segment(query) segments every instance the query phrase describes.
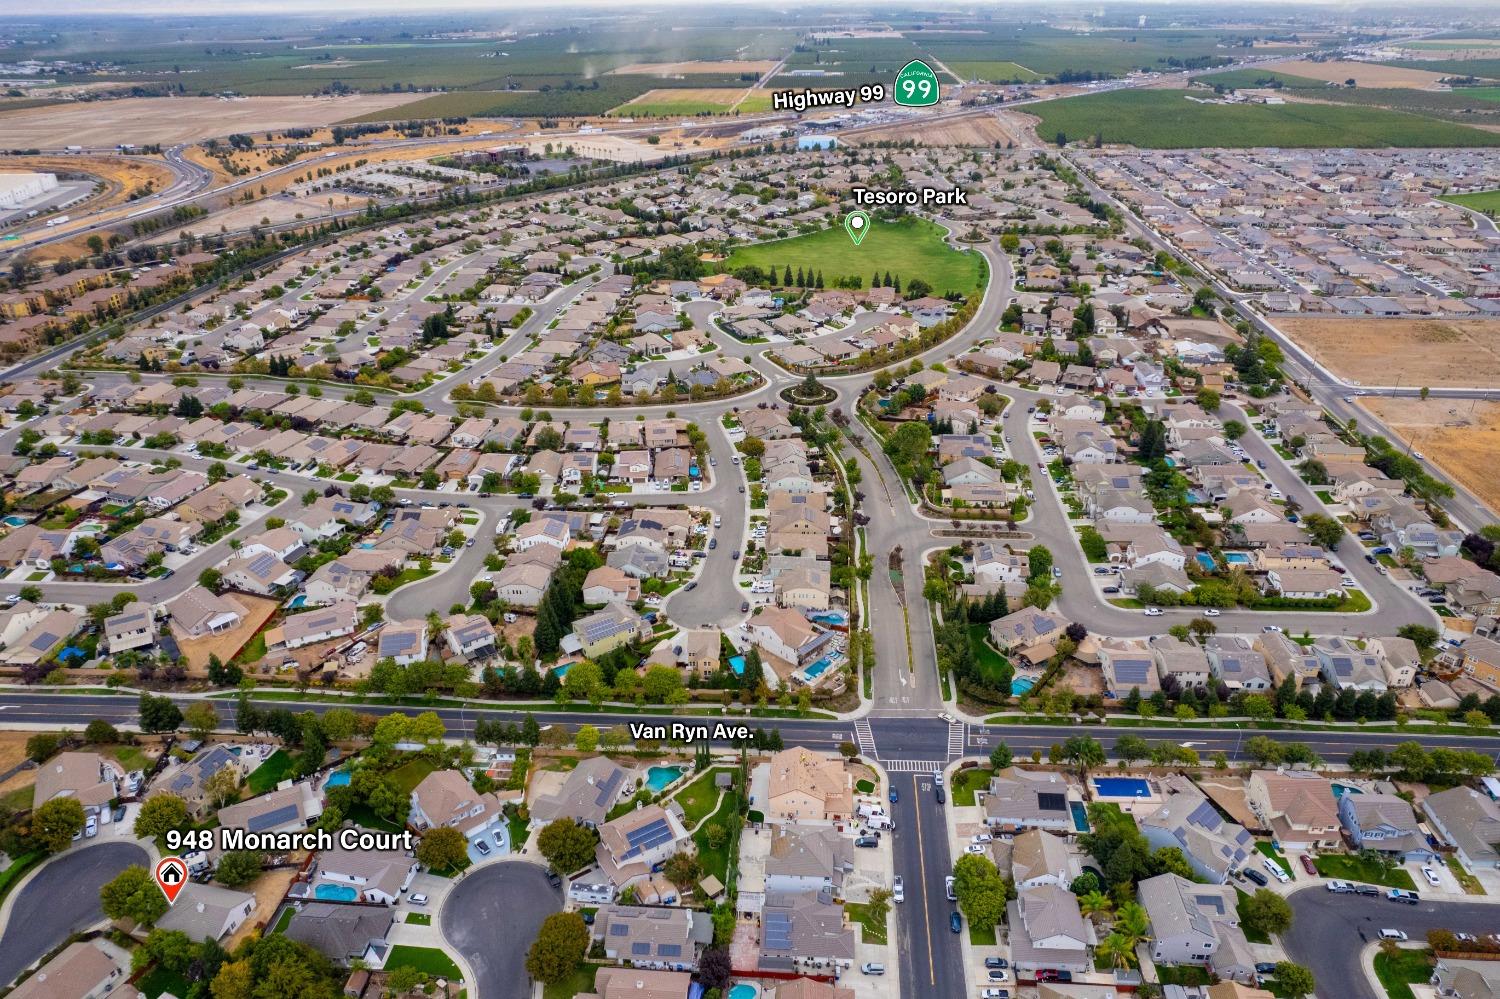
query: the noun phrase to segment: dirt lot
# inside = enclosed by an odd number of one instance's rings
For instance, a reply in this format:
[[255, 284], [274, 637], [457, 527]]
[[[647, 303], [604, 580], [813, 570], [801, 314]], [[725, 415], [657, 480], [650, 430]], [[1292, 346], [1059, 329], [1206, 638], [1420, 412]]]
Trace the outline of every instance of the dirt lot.
[[679, 76], [699, 74], [712, 74], [716, 75], [750, 73], [764, 74], [776, 65], [775, 60], [756, 60], [752, 61], [696, 61], [665, 63], [634, 63], [612, 70], [610, 75], [634, 75]]
[[1389, 65], [1359, 62], [1319, 62], [1295, 60], [1266, 65], [1265, 69], [1313, 79], [1341, 83], [1352, 77], [1359, 87], [1431, 89], [1443, 74]]
[[222, 662], [227, 662], [249, 642], [278, 607], [277, 601], [235, 592], [231, 597], [246, 609], [246, 617], [238, 627], [220, 634], [193, 639], [186, 639], [174, 630], [181, 652], [188, 662], [189, 670], [194, 671], [206, 669], [210, 655], [217, 654]]
[[1016, 141], [1017, 136], [994, 113], [980, 112], [970, 116], [946, 120], [925, 125], [919, 122], [862, 132], [853, 137], [856, 141], [872, 143], [893, 139], [913, 139], [920, 144], [934, 146], [992, 146], [998, 142]]
[[[132, 192], [144, 189], [159, 191], [171, 186], [175, 178], [174, 172], [158, 158], [146, 156], [43, 156], [0, 157], [0, 171], [11, 172], [39, 171], [56, 173], [61, 177], [68, 174], [85, 174], [103, 181], [106, 189], [90, 199], [68, 210], [75, 214], [100, 210], [125, 203]], [[7, 120], [0, 115], [0, 122]]]
[[[0, 733], [0, 773], [5, 773], [26, 759], [25, 744], [31, 733], [27, 732], [8, 731]], [[8, 779], [0, 783], [0, 798], [34, 785], [37, 771], [33, 769], [25, 769], [15, 774]], [[14, 806], [20, 802], [10, 802]]]
[[1359, 404], [1369, 410], [1456, 480], [1491, 506], [1500, 506], [1500, 403], [1489, 401], [1438, 399], [1423, 400], [1364, 397]]
[[76, 144], [93, 147], [127, 142], [142, 145], [153, 143], [172, 144], [237, 133], [259, 132], [268, 129], [319, 126], [419, 100], [422, 94], [379, 94], [342, 97], [258, 97], [227, 100], [194, 97], [129, 99], [14, 111], [0, 117], [7, 145], [14, 147], [59, 147]]
[[1276, 325], [1336, 373], [1366, 385], [1447, 386], [1492, 386], [1500, 383], [1500, 320], [1392, 319], [1328, 319], [1305, 317], [1276, 319]]

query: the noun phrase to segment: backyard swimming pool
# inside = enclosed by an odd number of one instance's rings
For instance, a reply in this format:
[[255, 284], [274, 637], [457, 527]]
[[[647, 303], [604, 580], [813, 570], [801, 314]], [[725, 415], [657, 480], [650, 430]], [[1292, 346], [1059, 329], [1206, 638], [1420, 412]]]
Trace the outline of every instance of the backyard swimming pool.
[[1094, 777], [1092, 780], [1097, 794], [1104, 797], [1121, 798], [1145, 798], [1151, 795], [1150, 785], [1145, 779], [1125, 777]]
[[811, 620], [815, 622], [828, 625], [841, 626], [847, 622], [847, 616], [842, 612], [832, 611], [828, 611], [811, 616]]
[[1022, 676], [1013, 678], [1011, 686], [1011, 694], [1014, 696], [1022, 696], [1029, 692], [1035, 685], [1035, 680], [1029, 677]]
[[321, 883], [314, 888], [315, 897], [319, 899], [349, 902], [357, 900], [358, 894], [355, 888], [351, 886]]
[[305, 594], [297, 594], [290, 602], [288, 606], [292, 609], [299, 609], [305, 605], [307, 599]]
[[1226, 563], [1232, 565], [1247, 565], [1251, 563], [1251, 558], [1248, 554], [1241, 552], [1227, 552], [1222, 554]]
[[325, 787], [332, 787], [345, 786], [349, 784], [351, 780], [351, 776], [348, 771], [341, 770], [330, 775], [326, 783]]
[[1215, 570], [1216, 564], [1211, 554], [1207, 552], [1201, 551], [1195, 555], [1195, 559], [1201, 567], [1207, 571], [1211, 572]]
[[665, 788], [681, 777], [684, 768], [675, 766], [653, 766], [647, 770], [646, 786], [654, 793], [659, 793]]
[[1070, 810], [1076, 831], [1086, 833], [1090, 829], [1085, 806], [1080, 802], [1075, 801], [1070, 803]]
[[28, 522], [25, 518], [13, 515], [6, 517], [0, 522], [7, 526], [14, 527], [24, 526]]
[[746, 660], [744, 656], [731, 656], [728, 661], [732, 670], [736, 675], [740, 676], [744, 675]]
[[1335, 782], [1331, 784], [1332, 793], [1336, 800], [1347, 794], [1357, 795], [1363, 793], [1360, 788]]
[[731, 988], [728, 994], [728, 999], [755, 999], [759, 994], [758, 986], [748, 983], [738, 983]]
[[833, 663], [832, 657], [824, 657], [805, 670], [805, 674], [809, 680], [814, 680], [821, 676]]

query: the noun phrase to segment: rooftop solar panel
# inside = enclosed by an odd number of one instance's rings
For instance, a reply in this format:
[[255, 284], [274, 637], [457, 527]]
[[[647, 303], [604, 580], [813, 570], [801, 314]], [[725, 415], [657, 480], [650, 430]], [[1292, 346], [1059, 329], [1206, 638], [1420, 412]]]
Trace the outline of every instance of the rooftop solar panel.
[[651, 944], [646, 941], [637, 941], [632, 943], [631, 948], [632, 955], [649, 955], [651, 951]]
[[298, 817], [298, 810], [296, 806], [289, 804], [252, 818], [247, 822], [246, 827], [250, 832], [258, 832], [273, 828]]
[[610, 936], [619, 936], [628, 935], [630, 931], [630, 926], [622, 922], [613, 922], [610, 926]]
[[682, 955], [682, 946], [678, 944], [659, 944], [657, 948], [657, 955], [663, 957], [677, 957]]
[[791, 949], [791, 927], [789, 915], [779, 911], [772, 910], [764, 912], [762, 933], [763, 945], [767, 950], [778, 951], [783, 951]]
[[1189, 822], [1211, 830], [1218, 830], [1222, 824], [1222, 820], [1218, 812], [1213, 807], [1207, 800], [1201, 802], [1193, 809], [1188, 818]]
[[598, 791], [594, 804], [602, 807], [612, 798], [623, 780], [624, 774], [623, 770], [615, 769], [598, 787]]
[[1040, 810], [1047, 811], [1067, 811], [1067, 804], [1066, 795], [1053, 792], [1040, 792], [1037, 796], [1037, 805]]

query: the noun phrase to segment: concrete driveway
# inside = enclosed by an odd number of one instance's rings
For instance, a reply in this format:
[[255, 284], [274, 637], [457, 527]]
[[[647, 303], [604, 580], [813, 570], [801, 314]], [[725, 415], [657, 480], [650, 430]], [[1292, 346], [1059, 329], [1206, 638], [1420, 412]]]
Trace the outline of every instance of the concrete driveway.
[[441, 905], [440, 925], [444, 939], [466, 960], [475, 977], [470, 993], [490, 999], [531, 999], [532, 985], [524, 967], [525, 957], [545, 917], [562, 909], [562, 891], [550, 887], [543, 867], [523, 861], [498, 861], [478, 868], [456, 882]]
[[4, 933], [0, 937], [0, 985], [8, 984], [22, 971], [65, 940], [70, 934], [84, 929], [103, 918], [98, 894], [102, 886], [131, 864], [147, 865], [149, 860], [146, 850], [132, 842], [100, 842], [64, 853], [45, 864], [11, 901], [9, 918]]

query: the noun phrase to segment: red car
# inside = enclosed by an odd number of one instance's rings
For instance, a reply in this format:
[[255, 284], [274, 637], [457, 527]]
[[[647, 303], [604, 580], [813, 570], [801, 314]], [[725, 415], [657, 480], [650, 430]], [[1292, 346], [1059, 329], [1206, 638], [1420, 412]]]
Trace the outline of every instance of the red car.
[[1306, 872], [1311, 876], [1317, 876], [1317, 870], [1313, 861], [1310, 856], [1303, 854], [1299, 858], [1302, 865]]

